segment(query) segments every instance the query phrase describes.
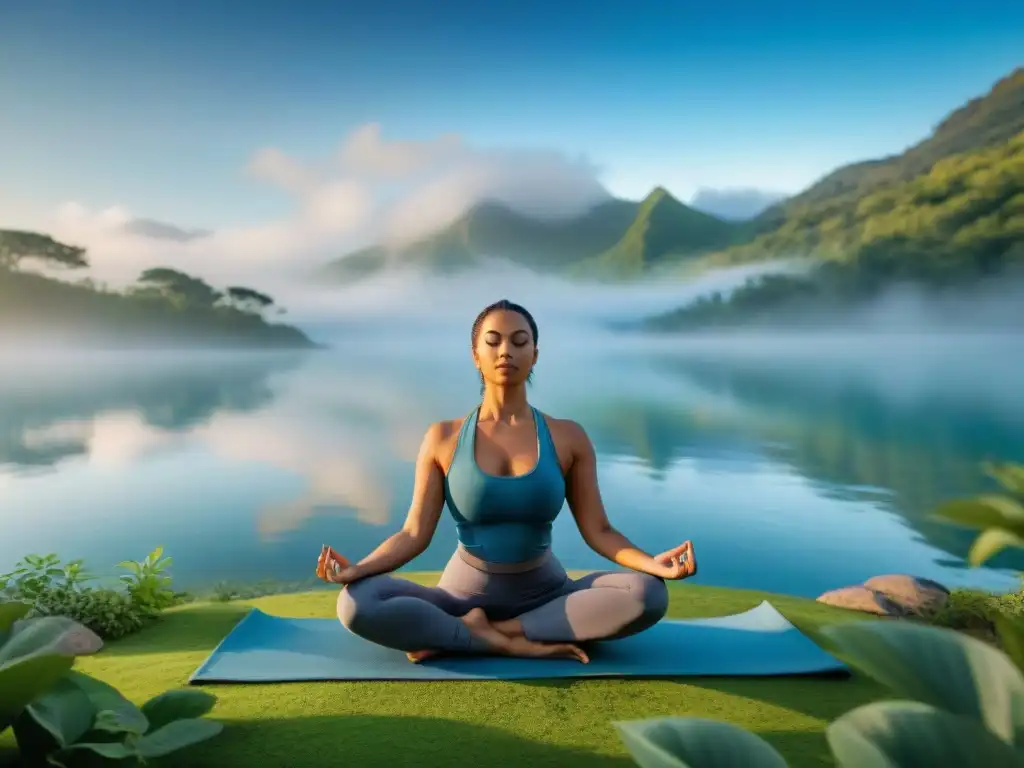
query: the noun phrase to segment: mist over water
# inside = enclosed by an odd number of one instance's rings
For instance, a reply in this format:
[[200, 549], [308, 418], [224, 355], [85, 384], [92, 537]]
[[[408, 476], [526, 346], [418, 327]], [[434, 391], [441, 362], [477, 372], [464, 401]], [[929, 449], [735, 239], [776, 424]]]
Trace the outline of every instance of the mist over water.
[[291, 317], [320, 338], [331, 340], [336, 332], [353, 327], [387, 330], [417, 328], [430, 333], [463, 331], [483, 307], [503, 297], [528, 307], [547, 336], [568, 329], [594, 333], [610, 322], [638, 321], [657, 313], [669, 311], [715, 291], [730, 292], [755, 276], [802, 270], [802, 264], [754, 265], [707, 273], [690, 280], [650, 280], [624, 284], [575, 281], [552, 275], [543, 275], [496, 259], [471, 270], [451, 275], [426, 274], [414, 269], [401, 269], [345, 286], [284, 286], [280, 291]]
[[[1022, 565], [1011, 552], [984, 569], [967, 569], [963, 560], [974, 534], [929, 520], [936, 505], [948, 497], [990, 489], [979, 467], [984, 459], [1024, 460], [1024, 360], [1018, 335], [912, 329], [889, 335], [849, 330], [648, 336], [609, 330], [608, 323], [669, 309], [712, 290], [730, 290], [750, 277], [749, 269], [718, 273], [687, 285], [581, 286], [497, 268], [442, 279], [396, 273], [346, 289], [304, 293], [291, 315], [330, 349], [307, 353], [126, 352], [12, 348], [0, 353], [0, 573], [28, 552], [56, 551], [66, 558], [84, 557], [96, 571], [162, 543], [175, 558], [177, 579], [184, 585], [267, 579], [305, 579], [322, 541], [361, 558], [401, 524], [412, 492], [412, 461], [429, 422], [464, 415], [479, 399], [479, 383], [469, 355], [469, 325], [482, 306], [502, 297], [527, 305], [540, 323], [540, 357], [530, 398], [544, 412], [583, 423], [598, 451], [602, 492], [613, 522], [640, 546], [657, 552], [693, 537], [702, 556], [699, 582], [811, 595], [885, 572], [911, 572], [944, 582], [1002, 589], [1015, 583], [1003, 568]], [[556, 523], [556, 552], [570, 569], [609, 566], [584, 546], [566, 513]], [[431, 548], [410, 567], [440, 569], [454, 546], [454, 529], [446, 513]]]

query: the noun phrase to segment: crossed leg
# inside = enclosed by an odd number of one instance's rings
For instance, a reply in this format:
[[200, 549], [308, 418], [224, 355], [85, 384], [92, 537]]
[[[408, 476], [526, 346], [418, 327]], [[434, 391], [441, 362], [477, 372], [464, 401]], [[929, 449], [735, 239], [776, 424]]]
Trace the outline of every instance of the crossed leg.
[[463, 595], [438, 587], [427, 587], [390, 575], [373, 576], [349, 585], [340, 592], [337, 605], [339, 619], [349, 631], [379, 645], [407, 652], [415, 662], [435, 653], [498, 653], [508, 655], [574, 657], [586, 662], [586, 655], [573, 643], [623, 637], [645, 630], [663, 617], [669, 604], [667, 590], [663, 580], [633, 571], [595, 573], [569, 582], [551, 598], [508, 621], [491, 622], [486, 618], [482, 596]]
[[653, 626], [666, 614], [669, 600], [667, 587], [662, 579], [634, 571], [608, 571], [588, 574], [582, 578], [570, 581], [564, 593], [510, 620], [497, 622], [492, 625], [501, 632], [513, 637], [521, 635], [532, 641], [544, 643], [580, 642], [617, 639], [638, 633]]

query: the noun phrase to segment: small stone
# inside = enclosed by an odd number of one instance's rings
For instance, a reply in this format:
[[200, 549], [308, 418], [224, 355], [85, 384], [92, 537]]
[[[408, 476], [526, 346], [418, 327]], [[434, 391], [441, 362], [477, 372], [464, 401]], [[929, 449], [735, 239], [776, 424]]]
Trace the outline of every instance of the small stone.
[[889, 574], [872, 577], [864, 583], [865, 587], [885, 595], [888, 599], [897, 604], [907, 613], [919, 615], [933, 611], [945, 605], [950, 595], [950, 590], [941, 584], [932, 580], [903, 574]]
[[59, 652], [65, 655], [80, 656], [95, 654], [103, 648], [103, 641], [96, 633], [84, 626], [80, 625], [64, 635], [59, 644]]
[[907, 612], [899, 605], [881, 593], [862, 585], [841, 588], [824, 593], [817, 598], [818, 602], [836, 607], [890, 617], [901, 617]]

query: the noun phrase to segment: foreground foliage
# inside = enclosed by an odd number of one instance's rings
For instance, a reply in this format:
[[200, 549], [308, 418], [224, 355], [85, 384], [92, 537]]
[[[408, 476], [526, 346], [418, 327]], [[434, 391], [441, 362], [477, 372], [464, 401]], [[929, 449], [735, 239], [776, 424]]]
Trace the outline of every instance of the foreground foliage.
[[[1005, 652], [956, 631], [909, 622], [860, 622], [828, 627], [822, 632], [832, 651], [858, 671], [888, 688], [896, 699], [869, 703], [847, 713], [829, 725], [826, 735], [837, 764], [846, 768], [914, 768], [921, 766], [963, 768], [1024, 765], [1024, 616], [1003, 612], [994, 621]], [[641, 768], [722, 768], [729, 766], [776, 768], [787, 764], [780, 754], [764, 740], [731, 724], [696, 718], [659, 718], [614, 723], [628, 749]], [[988, 468], [1008, 493], [951, 502], [938, 510], [942, 518], [983, 529], [969, 555], [972, 564], [979, 564], [1008, 546], [1024, 546], [1024, 466], [1006, 465]]]
[[0, 732], [12, 725], [23, 765], [75, 766], [88, 759], [123, 760], [136, 765], [211, 738], [222, 730], [221, 723], [203, 718], [215, 705], [217, 697], [199, 690], [171, 690], [153, 698], [139, 708], [106, 683], [72, 669], [77, 654], [97, 652], [102, 642], [78, 622], [63, 616], [28, 617], [32, 605], [18, 602], [0, 602]]

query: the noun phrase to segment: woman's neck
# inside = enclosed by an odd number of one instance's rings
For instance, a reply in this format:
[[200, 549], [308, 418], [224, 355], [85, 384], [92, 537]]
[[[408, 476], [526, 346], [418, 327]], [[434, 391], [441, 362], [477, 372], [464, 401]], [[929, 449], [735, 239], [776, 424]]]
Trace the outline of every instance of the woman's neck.
[[525, 387], [521, 385], [509, 387], [495, 387], [489, 384], [485, 389], [482, 399], [478, 420], [490, 420], [507, 423], [515, 423], [529, 417], [530, 407], [527, 400]]

